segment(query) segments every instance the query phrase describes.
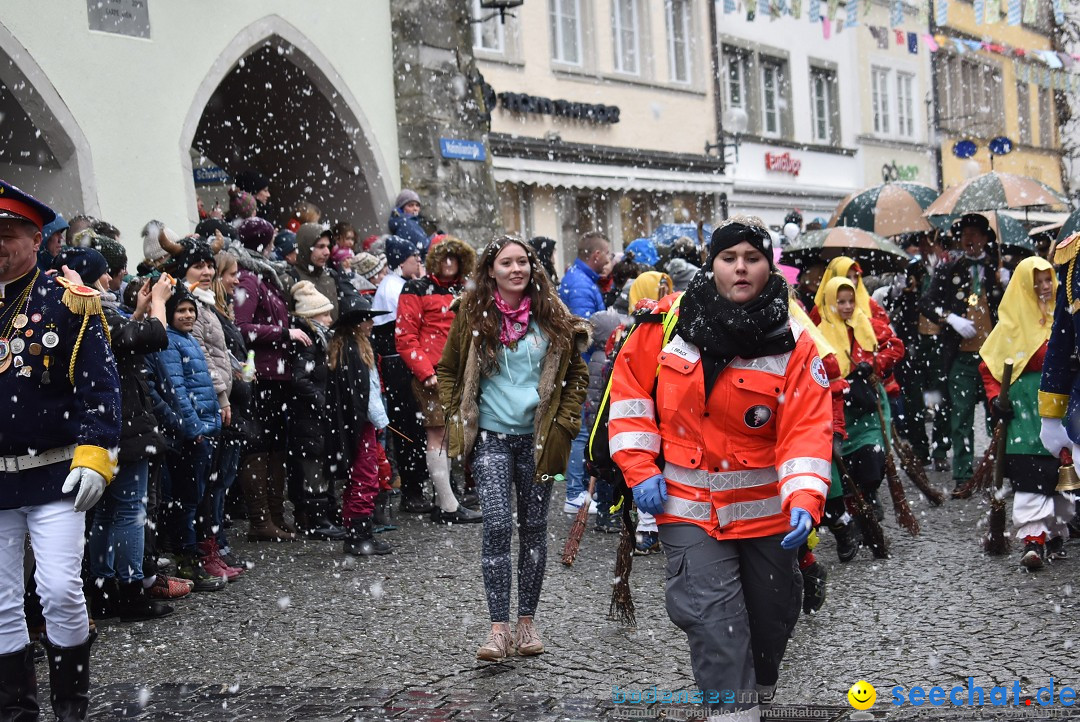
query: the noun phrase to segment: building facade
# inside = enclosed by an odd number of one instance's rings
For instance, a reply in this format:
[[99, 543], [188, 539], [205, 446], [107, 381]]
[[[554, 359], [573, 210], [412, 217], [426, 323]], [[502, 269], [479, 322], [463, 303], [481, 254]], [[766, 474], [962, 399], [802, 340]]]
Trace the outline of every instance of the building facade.
[[[983, 16], [977, 19], [975, 4], [949, 1], [945, 22], [931, 26], [940, 48], [933, 56], [941, 177], [944, 188], [991, 169], [990, 140], [1003, 135], [1012, 142], [1013, 152], [993, 158], [993, 169], [1033, 177], [1060, 191], [1062, 187], [1062, 156], [1053, 89], [1034, 81], [1048, 68], [1034, 53], [1053, 49], [1054, 22], [1050, 2], [1031, 4], [1038, 12], [1017, 26], [1006, 23], [1003, 4], [984, 3]], [[955, 152], [957, 141], [972, 140], [977, 150], [970, 158]], [[980, 42], [993, 44], [1004, 52], [976, 49]], [[1022, 58], [1014, 53], [1015, 48], [1024, 51]]]
[[109, 221], [121, 229], [130, 256], [141, 258], [138, 236], [143, 225], [153, 217], [180, 231], [191, 232], [198, 219], [197, 201], [221, 200], [230, 175], [253, 169], [271, 178], [272, 208], [283, 215], [301, 199], [320, 206], [324, 220], [349, 220], [368, 232], [382, 231], [400, 179], [390, 10], [388, 4], [327, 0], [313, 7], [283, 0], [225, 4], [204, 0], [180, 3], [125, 0], [83, 2], [48, 1], [7, 6], [0, 22], [0, 136], [0, 176], [40, 197], [66, 216], [83, 212]]
[[[737, 161], [729, 167], [734, 185], [731, 201], [732, 212], [758, 214], [771, 225], [779, 227], [788, 211], [799, 208], [806, 220], [819, 216], [827, 219], [841, 199], [864, 184], [864, 168], [858, 154], [858, 138], [862, 133], [859, 121], [859, 95], [855, 90], [861, 79], [856, 60], [856, 37], [861, 28], [845, 28], [843, 13], [837, 13], [832, 21], [810, 22], [808, 14], [758, 14], [752, 20], [745, 9], [720, 14], [717, 42], [720, 52], [723, 107], [738, 108], [746, 112], [747, 130], [740, 138]], [[826, 14], [826, 3], [820, 4], [822, 14]]]
[[[586, 230], [605, 231], [617, 249], [652, 232], [660, 223], [711, 221], [720, 216], [731, 185], [716, 149], [706, 152], [706, 144], [717, 142], [717, 110], [713, 88], [709, 24], [710, 0], [528, 0], [502, 23], [496, 17], [474, 24], [473, 50], [484, 81], [491, 116], [490, 149], [505, 228], [528, 237], [545, 236], [556, 239], [559, 264], [572, 262], [578, 237]], [[484, 18], [478, 0], [471, 0], [474, 19]]]
[[925, 41], [926, 17], [920, 19], [914, 7], [905, 6], [900, 17], [894, 17], [887, 2], [875, 1], [869, 5], [869, 12], [862, 17], [856, 40], [857, 66], [856, 86], [859, 97], [859, 128], [857, 137], [866, 185], [898, 181], [915, 182], [937, 188], [938, 182], [935, 148], [931, 141], [934, 130], [931, 52]]

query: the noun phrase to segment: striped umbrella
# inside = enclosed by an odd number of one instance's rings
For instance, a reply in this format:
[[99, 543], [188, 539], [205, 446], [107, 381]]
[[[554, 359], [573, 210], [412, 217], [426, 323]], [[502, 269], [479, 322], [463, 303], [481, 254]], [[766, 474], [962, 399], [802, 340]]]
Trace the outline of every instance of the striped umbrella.
[[861, 229], [848, 227], [835, 227], [802, 233], [795, 243], [783, 249], [780, 262], [804, 269], [817, 261], [827, 262], [840, 255], [851, 257], [860, 264], [864, 272], [871, 275], [902, 270], [910, 258], [904, 250], [884, 237]]
[[849, 196], [837, 208], [829, 223], [829, 227], [844, 226], [858, 228], [883, 236], [889, 237], [907, 233], [929, 232], [934, 229], [923, 215], [924, 211], [938, 196], [938, 192], [929, 186], [908, 182], [893, 182], [876, 186]]
[[1021, 175], [992, 171], [974, 177], [946, 191], [924, 211], [924, 215], [954, 215], [1002, 209], [1016, 209], [1034, 206], [1059, 206], [1068, 203], [1062, 195], [1039, 181]]

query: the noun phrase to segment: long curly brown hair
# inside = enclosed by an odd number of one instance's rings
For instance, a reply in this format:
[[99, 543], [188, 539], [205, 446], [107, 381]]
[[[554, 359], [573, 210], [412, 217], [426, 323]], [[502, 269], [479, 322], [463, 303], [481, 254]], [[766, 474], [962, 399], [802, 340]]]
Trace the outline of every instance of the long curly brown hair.
[[546, 337], [552, 350], [558, 349], [566, 354], [574, 350], [575, 318], [559, 298], [534, 249], [525, 240], [505, 234], [486, 246], [481, 254], [471, 280], [461, 300], [461, 313], [465, 314], [469, 326], [472, 330], [482, 373], [486, 376], [493, 376], [498, 370], [498, 351], [502, 344], [499, 338], [502, 316], [495, 305], [496, 281], [489, 275], [497, 255], [509, 244], [516, 244], [524, 250], [530, 263], [530, 279], [525, 292], [531, 300], [531, 314]]

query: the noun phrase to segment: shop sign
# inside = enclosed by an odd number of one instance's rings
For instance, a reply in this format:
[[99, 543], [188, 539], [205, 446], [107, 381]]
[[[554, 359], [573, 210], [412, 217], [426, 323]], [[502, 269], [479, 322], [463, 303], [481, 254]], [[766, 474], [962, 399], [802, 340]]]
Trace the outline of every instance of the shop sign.
[[486, 158], [486, 149], [482, 142], [467, 140], [444, 138], [440, 138], [439, 142], [442, 158], [474, 161], [484, 161]]
[[917, 179], [919, 175], [919, 167], [916, 165], [899, 165], [895, 160], [891, 163], [887, 163], [882, 166], [882, 178], [884, 182], [907, 181], [913, 181]]
[[520, 93], [500, 92], [497, 96], [501, 108], [511, 112], [543, 114], [602, 124], [611, 124], [618, 123], [620, 119], [620, 108], [615, 106], [574, 102], [561, 99], [557, 100]]
[[766, 170], [785, 173], [798, 177], [801, 169], [801, 161], [794, 157], [788, 152], [781, 154], [775, 154], [766, 152], [765, 157], [765, 164]]
[[194, 185], [210, 185], [227, 184], [230, 180], [228, 173], [223, 169], [213, 165], [193, 169]]
[[88, 24], [90, 30], [150, 39], [149, 0], [87, 0]]

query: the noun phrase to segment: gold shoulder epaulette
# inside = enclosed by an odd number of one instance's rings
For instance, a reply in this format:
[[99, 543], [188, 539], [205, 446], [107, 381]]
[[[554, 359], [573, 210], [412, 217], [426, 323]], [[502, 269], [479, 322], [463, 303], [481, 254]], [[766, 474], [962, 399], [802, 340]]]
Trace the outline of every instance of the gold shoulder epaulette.
[[73, 314], [85, 316], [102, 314], [101, 294], [95, 289], [82, 285], [76, 284], [62, 277], [57, 277], [57, 281], [65, 290], [61, 301]]
[[1054, 265], [1062, 265], [1067, 263], [1075, 258], [1080, 247], [1080, 231], [1070, 235], [1057, 244], [1054, 251], [1053, 258]]

